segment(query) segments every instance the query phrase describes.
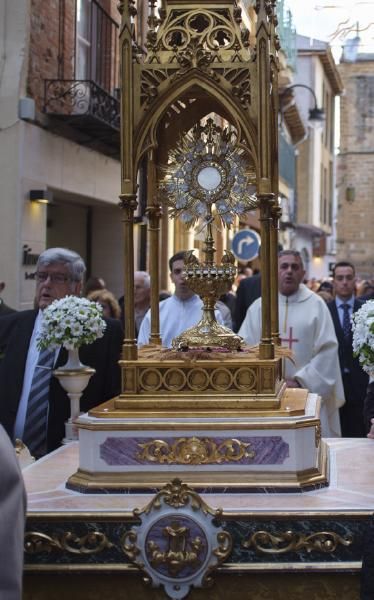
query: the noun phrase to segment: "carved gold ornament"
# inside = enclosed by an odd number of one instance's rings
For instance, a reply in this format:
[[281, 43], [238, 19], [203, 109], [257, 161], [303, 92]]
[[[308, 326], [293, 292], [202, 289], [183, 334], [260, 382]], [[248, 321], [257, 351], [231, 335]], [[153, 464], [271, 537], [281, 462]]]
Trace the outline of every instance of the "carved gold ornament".
[[328, 554], [333, 553], [339, 544], [348, 547], [353, 543], [353, 538], [344, 538], [334, 532], [318, 532], [310, 534], [298, 533], [287, 531], [283, 533], [271, 534], [265, 531], [258, 531], [251, 535], [248, 539], [241, 543], [244, 548], [249, 548], [253, 547], [257, 552], [265, 554], [281, 554], [289, 552], [297, 552], [304, 549], [308, 552], [316, 551]]
[[149, 504], [142, 509], [134, 509], [134, 515], [141, 521], [141, 525], [134, 528], [123, 535], [120, 543], [122, 550], [130, 562], [136, 565], [145, 575], [145, 580], [156, 587], [163, 585], [169, 598], [182, 599], [187, 595], [191, 587], [204, 587], [212, 583], [211, 574], [230, 554], [232, 547], [231, 535], [218, 526], [216, 520], [222, 513], [221, 509], [213, 510], [202, 500], [198, 494], [178, 479], [174, 479], [155, 495]]
[[185, 526], [183, 520], [176, 520], [162, 528], [162, 536], [167, 539], [167, 545], [165, 551], [162, 551], [159, 544], [156, 540], [149, 539], [147, 542], [147, 548], [150, 564], [157, 569], [159, 566], [165, 566], [168, 573], [172, 576], [176, 576], [187, 567], [195, 569], [201, 565], [203, 556], [201, 556], [204, 550], [204, 543], [201, 535], [192, 536], [189, 527]]
[[223, 129], [215, 124], [212, 119], [208, 119], [205, 125], [198, 124], [180, 140], [169, 156], [169, 163], [164, 169], [164, 179], [160, 186], [161, 201], [171, 207], [170, 215], [181, 219], [187, 226], [191, 226], [199, 219], [209, 221], [212, 217], [211, 209], [214, 203], [216, 214], [220, 217], [223, 224], [229, 227], [233, 223], [235, 215], [240, 215], [257, 207], [255, 179], [255, 170], [249, 166], [245, 148], [238, 146], [235, 130], [227, 128]]
[[62, 551], [74, 554], [95, 554], [113, 546], [104, 533], [95, 531], [89, 533], [81, 537], [71, 532], [65, 532], [59, 535], [50, 536], [41, 532], [31, 531], [25, 533], [24, 545], [25, 553], [30, 554], [49, 553], [53, 551]]
[[208, 438], [199, 438], [195, 437], [187, 438], [183, 437], [178, 439], [171, 444], [163, 440], [155, 440], [142, 444], [137, 445], [142, 449], [137, 455], [138, 459], [161, 464], [181, 464], [188, 465], [211, 464], [219, 464], [239, 461], [244, 458], [254, 458], [255, 452], [247, 449], [250, 443], [244, 443], [236, 439], [229, 439], [219, 444]]

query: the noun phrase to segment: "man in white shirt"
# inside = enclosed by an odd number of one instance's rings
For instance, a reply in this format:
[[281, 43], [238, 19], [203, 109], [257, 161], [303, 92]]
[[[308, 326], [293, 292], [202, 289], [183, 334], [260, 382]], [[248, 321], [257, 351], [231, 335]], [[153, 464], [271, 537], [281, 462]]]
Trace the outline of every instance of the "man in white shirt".
[[[302, 283], [305, 273], [300, 253], [292, 250], [279, 252], [278, 272], [279, 290], [279, 320], [282, 345], [287, 346], [294, 353], [294, 362], [285, 360], [285, 378], [288, 387], [302, 387], [320, 395], [322, 399], [321, 416], [322, 435], [327, 438], [341, 435], [338, 409], [345, 403], [338, 358], [338, 345], [329, 311], [324, 301]], [[259, 298], [248, 309], [246, 316], [238, 333], [250, 345], [259, 344], [261, 337], [261, 299]]]
[[[171, 297], [159, 303], [160, 323], [160, 333], [163, 346], [170, 348], [172, 344], [172, 340], [187, 329], [197, 324], [202, 316], [202, 301], [187, 284], [183, 276], [185, 251], [181, 251], [172, 256], [169, 261], [170, 277], [175, 286], [175, 292]], [[141, 346], [149, 343], [150, 333], [150, 323], [151, 315], [149, 310], [146, 314], [141, 325], [138, 337], [138, 345]], [[222, 317], [218, 310], [215, 311], [217, 321], [222, 324]]]

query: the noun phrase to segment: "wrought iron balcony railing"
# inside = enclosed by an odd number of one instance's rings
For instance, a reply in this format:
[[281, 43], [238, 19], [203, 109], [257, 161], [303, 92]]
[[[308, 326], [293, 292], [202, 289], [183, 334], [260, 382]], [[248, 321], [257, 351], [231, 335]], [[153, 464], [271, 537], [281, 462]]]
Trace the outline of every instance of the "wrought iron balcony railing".
[[48, 115], [65, 123], [88, 136], [88, 140], [100, 141], [119, 150], [120, 110], [120, 103], [118, 98], [112, 96], [93, 81], [85, 80], [45, 80], [44, 112]]
[[119, 131], [120, 123], [120, 104], [119, 100], [112, 96], [92, 81], [86, 80], [45, 80], [45, 98], [44, 109], [46, 114], [58, 116], [65, 116], [71, 118], [77, 117], [90, 116]]

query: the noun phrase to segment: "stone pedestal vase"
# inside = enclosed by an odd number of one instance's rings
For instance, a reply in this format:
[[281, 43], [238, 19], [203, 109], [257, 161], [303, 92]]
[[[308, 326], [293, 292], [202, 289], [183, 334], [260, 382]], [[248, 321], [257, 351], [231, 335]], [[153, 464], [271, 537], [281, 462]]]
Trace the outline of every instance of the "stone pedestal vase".
[[95, 369], [84, 365], [80, 362], [78, 348], [68, 350], [68, 359], [66, 364], [53, 371], [53, 375], [58, 379], [61, 385], [66, 392], [70, 400], [70, 416], [68, 420], [65, 424], [65, 437], [63, 441], [64, 444], [78, 440], [78, 430], [74, 423], [80, 414], [80, 398], [90, 379], [95, 372]]

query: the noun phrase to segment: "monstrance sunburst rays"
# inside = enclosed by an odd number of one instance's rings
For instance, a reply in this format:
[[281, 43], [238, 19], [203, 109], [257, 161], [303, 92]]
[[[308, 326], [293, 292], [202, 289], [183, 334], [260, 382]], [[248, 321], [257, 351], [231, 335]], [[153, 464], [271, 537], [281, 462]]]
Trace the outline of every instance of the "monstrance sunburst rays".
[[238, 145], [236, 133], [231, 129], [218, 127], [212, 119], [208, 119], [205, 125], [197, 125], [179, 141], [174, 150], [170, 153], [168, 166], [162, 168], [163, 178], [160, 184], [160, 200], [170, 207], [170, 217], [178, 217], [189, 227], [193, 225], [200, 219], [207, 222], [212, 220], [212, 209], [213, 205], [223, 224], [228, 227], [233, 223], [235, 216], [257, 208], [256, 187], [256, 177], [254, 167], [249, 165], [245, 150]]

